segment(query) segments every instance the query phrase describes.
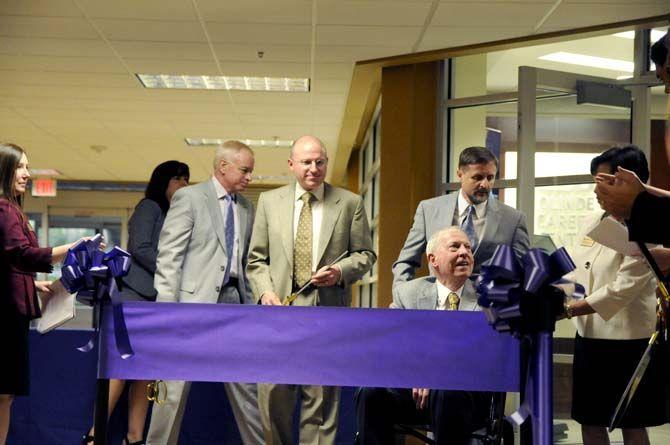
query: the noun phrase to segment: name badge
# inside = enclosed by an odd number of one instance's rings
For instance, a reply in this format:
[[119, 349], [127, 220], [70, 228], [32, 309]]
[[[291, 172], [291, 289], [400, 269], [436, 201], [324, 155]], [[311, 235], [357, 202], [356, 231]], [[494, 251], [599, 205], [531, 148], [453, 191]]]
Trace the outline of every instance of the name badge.
[[592, 247], [595, 243], [595, 241], [591, 238], [587, 236], [586, 235], [582, 241], [581, 240], [580, 246], [588, 247]]

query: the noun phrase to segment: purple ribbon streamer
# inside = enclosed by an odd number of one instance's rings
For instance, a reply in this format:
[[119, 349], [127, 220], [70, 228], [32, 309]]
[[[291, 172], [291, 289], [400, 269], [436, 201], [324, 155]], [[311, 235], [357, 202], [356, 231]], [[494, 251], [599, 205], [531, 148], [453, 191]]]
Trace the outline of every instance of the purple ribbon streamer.
[[[547, 345], [546, 335], [551, 342], [551, 332], [531, 332], [539, 325], [531, 317], [539, 315], [531, 311], [525, 314], [522, 305], [522, 298], [530, 299], [551, 298], [552, 292], [551, 286], [562, 289], [559, 285], [569, 283], [574, 285], [573, 298], [581, 298], [585, 295], [583, 286], [561, 278], [576, 268], [574, 263], [565, 249], [561, 248], [550, 255], [539, 249], [531, 249], [522, 259], [522, 268], [510, 246], [498, 245], [489, 263], [482, 266], [482, 272], [478, 280], [479, 303], [494, 329], [502, 333], [510, 333], [516, 336], [532, 334], [533, 350], [526, 375], [525, 397], [520, 407], [508, 418], [519, 426], [530, 415], [538, 427], [535, 433], [545, 444], [547, 432], [538, 426], [546, 424], [546, 409], [551, 403], [546, 400], [548, 388], [541, 388], [537, 376], [546, 374], [546, 368], [551, 366], [551, 345]], [[551, 399], [551, 389], [547, 396]]]
[[[93, 305], [104, 302], [108, 297], [112, 302], [116, 346], [123, 359], [130, 357], [134, 354], [128, 335], [123, 313], [123, 308], [118, 286], [119, 279], [127, 274], [130, 268], [130, 254], [122, 249], [115, 247], [106, 254], [99, 249], [103, 237], [99, 234], [89, 239], [79, 242], [69, 249], [61, 271], [61, 282], [70, 293], [77, 293], [77, 298]], [[78, 348], [81, 352], [89, 352], [94, 348], [98, 330], [96, 326], [96, 333], [86, 344]]]
[[124, 361], [113, 349], [114, 330], [110, 317], [105, 317], [101, 333], [100, 378], [243, 382], [260, 382], [349, 386], [419, 387], [442, 389], [494, 391], [519, 391], [519, 347], [517, 338], [498, 335], [488, 327], [484, 316], [480, 312], [334, 308], [326, 307], [285, 307], [241, 305], [133, 302], [125, 302], [124, 309], [128, 331], [136, 354]]

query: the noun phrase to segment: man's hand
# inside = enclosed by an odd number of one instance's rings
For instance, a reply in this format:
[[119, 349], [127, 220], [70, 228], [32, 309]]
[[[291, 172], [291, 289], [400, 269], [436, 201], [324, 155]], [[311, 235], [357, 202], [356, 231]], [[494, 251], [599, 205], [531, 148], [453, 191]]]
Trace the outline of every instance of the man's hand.
[[270, 291], [267, 291], [262, 294], [261, 300], [261, 304], [264, 305], [282, 305], [281, 300], [274, 292]]
[[311, 283], [315, 286], [320, 287], [327, 287], [336, 285], [339, 281], [342, 275], [340, 267], [336, 265], [331, 266], [326, 266], [320, 269], [313, 275], [311, 279]]
[[429, 392], [430, 390], [426, 388], [413, 388], [412, 393], [413, 398], [416, 404], [416, 409], [423, 409], [427, 406], [428, 402]]
[[595, 191], [598, 201], [603, 208], [614, 216], [625, 219], [629, 217], [636, 197], [645, 190], [645, 186], [640, 180], [634, 172], [619, 167], [619, 171], [615, 175], [599, 174], [596, 177], [596, 187]]

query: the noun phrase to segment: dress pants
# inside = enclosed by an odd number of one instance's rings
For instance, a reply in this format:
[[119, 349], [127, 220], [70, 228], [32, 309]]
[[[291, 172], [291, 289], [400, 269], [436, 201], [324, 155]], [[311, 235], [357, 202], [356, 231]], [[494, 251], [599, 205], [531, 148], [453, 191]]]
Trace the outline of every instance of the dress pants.
[[[181, 424], [190, 388], [190, 382], [178, 381], [167, 381], [167, 400], [161, 405], [154, 403], [152, 411], [151, 421], [146, 441], [147, 445], [177, 445], [179, 437]], [[244, 445], [258, 445], [263, 443], [263, 432], [258, 405], [257, 385], [244, 383], [224, 383], [227, 397], [229, 401]], [[240, 302], [239, 292], [236, 286], [224, 286], [219, 297], [219, 302]]]
[[395, 436], [393, 425], [400, 423], [414, 425], [430, 425], [437, 445], [464, 445], [469, 443], [471, 433], [485, 426], [488, 418], [492, 394], [487, 392], [454, 391], [448, 390], [430, 390], [427, 407], [421, 410], [417, 409], [410, 389], [360, 388], [356, 394], [356, 412], [360, 445], [386, 445], [395, 443]]
[[296, 398], [300, 397], [299, 445], [331, 445], [335, 443], [338, 422], [340, 387], [303, 385], [267, 384], [258, 384], [259, 403], [266, 445], [293, 445], [293, 418], [296, 405]]

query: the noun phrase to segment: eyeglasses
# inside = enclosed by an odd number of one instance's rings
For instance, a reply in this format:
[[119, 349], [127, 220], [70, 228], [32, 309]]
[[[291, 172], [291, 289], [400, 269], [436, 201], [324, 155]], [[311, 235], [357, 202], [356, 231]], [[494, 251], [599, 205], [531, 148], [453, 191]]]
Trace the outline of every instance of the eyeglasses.
[[318, 168], [322, 168], [327, 164], [328, 160], [323, 158], [319, 158], [321, 159], [311, 160], [300, 160], [296, 161], [299, 165], [303, 167], [308, 168], [313, 164]]

